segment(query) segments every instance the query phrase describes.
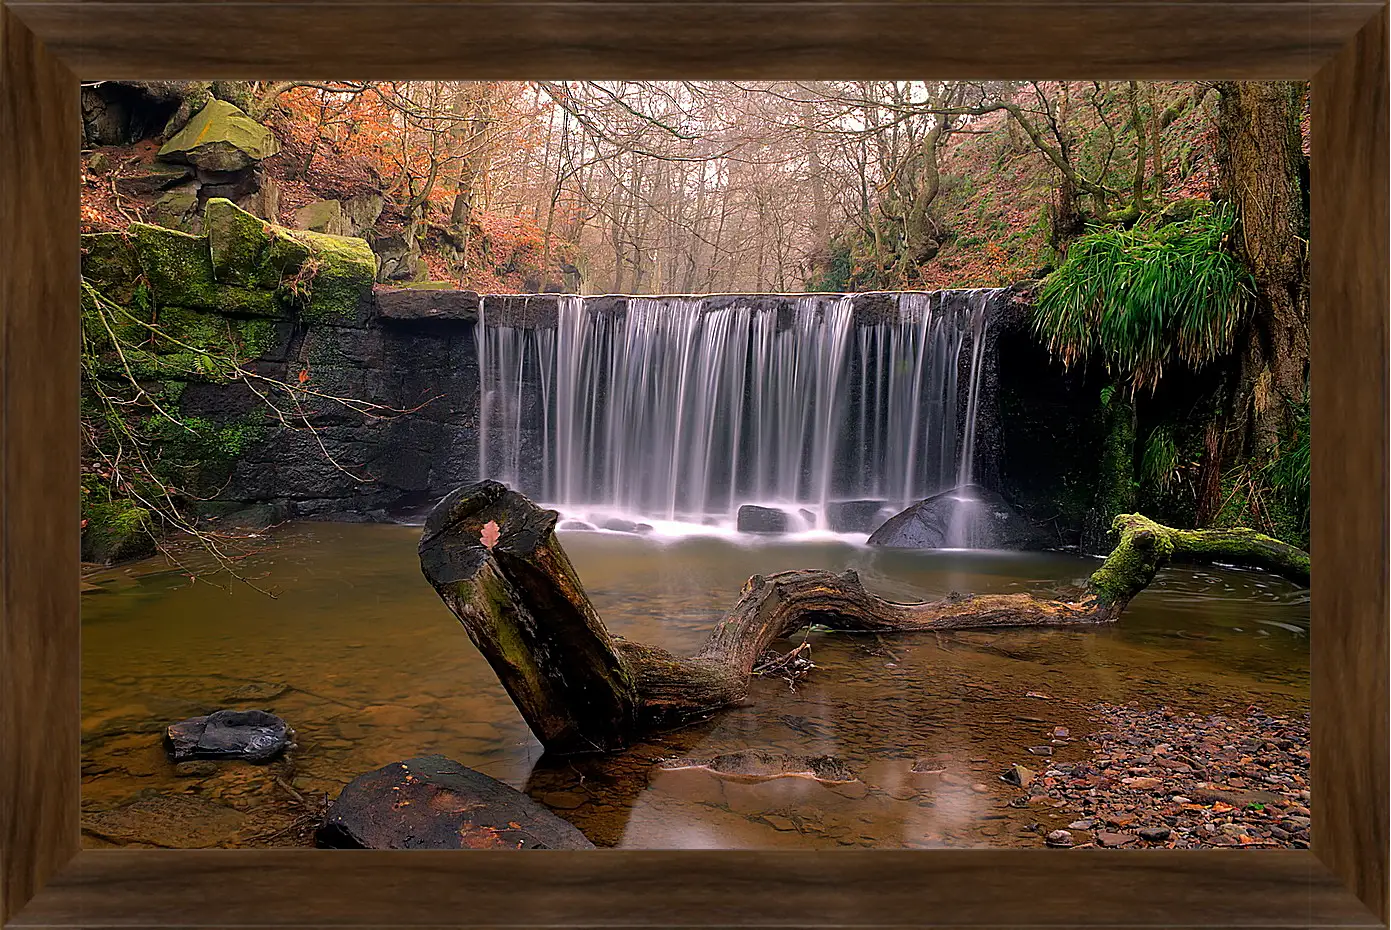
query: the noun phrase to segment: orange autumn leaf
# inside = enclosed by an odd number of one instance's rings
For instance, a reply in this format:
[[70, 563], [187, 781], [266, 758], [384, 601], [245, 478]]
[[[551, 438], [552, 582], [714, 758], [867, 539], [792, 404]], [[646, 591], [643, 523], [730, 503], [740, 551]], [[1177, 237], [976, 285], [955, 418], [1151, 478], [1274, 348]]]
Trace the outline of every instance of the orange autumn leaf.
[[500, 536], [500, 530], [498, 524], [494, 521], [489, 520], [484, 526], [481, 532], [481, 541], [484, 546], [488, 548], [494, 547], [498, 541]]
[[309, 378], [309, 374], [307, 369], [302, 369], [298, 376], [298, 380], [300, 384], [306, 383]]

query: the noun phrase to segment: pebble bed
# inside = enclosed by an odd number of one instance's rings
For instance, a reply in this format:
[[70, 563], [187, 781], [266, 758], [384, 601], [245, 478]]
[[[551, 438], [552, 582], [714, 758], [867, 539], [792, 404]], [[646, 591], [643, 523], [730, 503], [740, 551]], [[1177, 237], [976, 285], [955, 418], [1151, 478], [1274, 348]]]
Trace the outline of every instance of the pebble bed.
[[[1017, 806], [1046, 804], [1075, 817], [1066, 827], [1046, 833], [1045, 844], [1055, 848], [1134, 847], [1177, 848], [1257, 847], [1308, 848], [1310, 835], [1309, 786], [1309, 717], [1270, 716], [1254, 705], [1243, 714], [1179, 714], [1168, 709], [1144, 710], [1134, 704], [1119, 706], [1102, 703], [1093, 710], [1099, 729], [1084, 740], [1094, 745], [1090, 761], [1056, 764], [1037, 774], [1017, 767], [1006, 774], [1006, 781], [1021, 782], [1027, 794], [1011, 802]], [[1059, 727], [1054, 742], [1064, 742], [1069, 734]]]

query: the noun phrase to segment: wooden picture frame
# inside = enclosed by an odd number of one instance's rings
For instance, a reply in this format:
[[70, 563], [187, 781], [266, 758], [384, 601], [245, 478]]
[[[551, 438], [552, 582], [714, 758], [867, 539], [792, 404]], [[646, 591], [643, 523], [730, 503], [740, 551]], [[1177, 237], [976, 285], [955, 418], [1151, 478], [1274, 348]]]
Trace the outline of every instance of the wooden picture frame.
[[[935, 924], [1324, 926], [1385, 925], [1388, 881], [1388, 127], [1387, 8], [1383, 2], [1283, 0], [1116, 2], [917, 0], [501, 0], [230, 2], [207, 0], [13, 0], [0, 6], [0, 505], [0, 924], [15, 926], [487, 925], [492, 926], [850, 926]], [[599, 77], [1073, 77], [1312, 79], [1312, 216], [1313, 546], [1318, 573], [1312, 592], [1313, 848], [1308, 851], [961, 851], [448, 853], [79, 850], [78, 353], [79, 79], [369, 76], [512, 79], [543, 73]]]

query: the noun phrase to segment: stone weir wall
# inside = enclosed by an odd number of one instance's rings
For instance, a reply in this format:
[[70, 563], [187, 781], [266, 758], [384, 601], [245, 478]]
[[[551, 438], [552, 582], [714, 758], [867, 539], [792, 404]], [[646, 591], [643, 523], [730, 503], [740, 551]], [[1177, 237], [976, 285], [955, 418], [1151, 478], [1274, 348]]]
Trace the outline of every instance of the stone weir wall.
[[[374, 285], [377, 261], [364, 240], [280, 228], [244, 212], [226, 200], [209, 200], [200, 236], [134, 223], [127, 232], [83, 236], [83, 275], [96, 292], [137, 316], [148, 314], [171, 339], [126, 354], [138, 378], [199, 423], [223, 439], [183, 450], [171, 444], [167, 456], [186, 455], [192, 485], [212, 499], [202, 507], [207, 515], [249, 525], [299, 518], [375, 521], [417, 516], [455, 487], [479, 477], [480, 380], [474, 330], [482, 307], [486, 325], [543, 330], [558, 326], [560, 295], [483, 295], [461, 290]], [[258, 374], [307, 389], [299, 401], [312, 429], [282, 402], [278, 417], [249, 385], [204, 373], [189, 348], [201, 342], [255, 359], [248, 367]], [[881, 319], [895, 304], [883, 294], [854, 295], [856, 318]], [[708, 300], [738, 300], [764, 309], [791, 312], [792, 296], [746, 295]], [[977, 449], [990, 449], [997, 419], [989, 402], [979, 412]], [[586, 311], [622, 314], [628, 297], [586, 298]], [[333, 397], [371, 402], [390, 410], [364, 413]], [[1007, 308], [992, 315], [991, 342], [1010, 313]], [[994, 380], [994, 353], [987, 346], [986, 383]], [[115, 361], [108, 350], [101, 365], [115, 376]], [[980, 483], [996, 483], [988, 468]], [[102, 352], [99, 338], [87, 350]]]

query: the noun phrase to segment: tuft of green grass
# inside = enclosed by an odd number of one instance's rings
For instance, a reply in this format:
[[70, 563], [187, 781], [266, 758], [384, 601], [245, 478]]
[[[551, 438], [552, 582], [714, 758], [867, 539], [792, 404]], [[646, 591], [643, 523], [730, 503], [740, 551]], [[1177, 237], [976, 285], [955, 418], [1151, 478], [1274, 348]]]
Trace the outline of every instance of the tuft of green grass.
[[1098, 228], [1079, 238], [1069, 248], [1065, 262], [1045, 280], [1038, 296], [1034, 327], [1051, 352], [1069, 367], [1099, 352], [1110, 371], [1137, 389], [1156, 386], [1166, 367], [1178, 360], [1197, 368], [1231, 351], [1237, 330], [1252, 306], [1253, 291], [1248, 269], [1222, 245], [1236, 222], [1235, 212], [1226, 206], [1157, 228]]

